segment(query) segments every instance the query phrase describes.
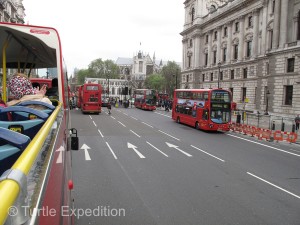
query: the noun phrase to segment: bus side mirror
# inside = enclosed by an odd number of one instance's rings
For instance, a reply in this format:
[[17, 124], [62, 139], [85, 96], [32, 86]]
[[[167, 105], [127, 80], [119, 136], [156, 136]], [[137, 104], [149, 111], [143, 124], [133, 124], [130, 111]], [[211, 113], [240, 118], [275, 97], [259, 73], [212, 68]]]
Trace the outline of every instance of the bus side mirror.
[[71, 150], [79, 150], [79, 139], [77, 135], [77, 130], [75, 128], [71, 128], [70, 131], [70, 136], [68, 138], [68, 144], [71, 148]]

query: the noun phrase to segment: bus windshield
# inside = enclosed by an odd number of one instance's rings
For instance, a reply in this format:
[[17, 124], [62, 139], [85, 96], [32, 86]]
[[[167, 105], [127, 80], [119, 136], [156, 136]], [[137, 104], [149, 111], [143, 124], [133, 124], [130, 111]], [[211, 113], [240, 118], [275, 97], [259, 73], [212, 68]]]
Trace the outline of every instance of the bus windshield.
[[231, 101], [231, 97], [229, 92], [221, 90], [214, 90], [216, 91], [212, 91], [211, 97], [211, 101], [214, 102], [219, 102], [230, 103]]

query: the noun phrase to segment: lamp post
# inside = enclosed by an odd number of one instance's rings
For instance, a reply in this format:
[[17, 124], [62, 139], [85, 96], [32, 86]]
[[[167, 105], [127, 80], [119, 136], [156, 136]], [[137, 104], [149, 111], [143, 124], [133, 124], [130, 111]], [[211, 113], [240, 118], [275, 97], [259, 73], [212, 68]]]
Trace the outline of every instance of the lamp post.
[[218, 67], [219, 71], [218, 76], [218, 88], [220, 88], [219, 84], [220, 80], [220, 75], [221, 71], [220, 70], [221, 66], [221, 62], [219, 60]]
[[266, 95], [266, 108], [265, 115], [269, 115], [268, 111], [268, 107], [269, 103], [268, 105], [270, 92], [271, 91], [267, 90]]

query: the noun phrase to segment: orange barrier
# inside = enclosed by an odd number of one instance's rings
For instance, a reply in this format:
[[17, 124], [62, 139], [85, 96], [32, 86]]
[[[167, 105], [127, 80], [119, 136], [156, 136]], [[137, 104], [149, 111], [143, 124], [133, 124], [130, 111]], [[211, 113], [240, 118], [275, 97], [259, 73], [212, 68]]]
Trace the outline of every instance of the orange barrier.
[[286, 140], [291, 143], [295, 143], [297, 139], [297, 133], [291, 132], [290, 131]]
[[278, 142], [279, 141], [283, 141], [283, 135], [281, 131], [278, 130], [274, 132], [273, 136], [274, 140]]

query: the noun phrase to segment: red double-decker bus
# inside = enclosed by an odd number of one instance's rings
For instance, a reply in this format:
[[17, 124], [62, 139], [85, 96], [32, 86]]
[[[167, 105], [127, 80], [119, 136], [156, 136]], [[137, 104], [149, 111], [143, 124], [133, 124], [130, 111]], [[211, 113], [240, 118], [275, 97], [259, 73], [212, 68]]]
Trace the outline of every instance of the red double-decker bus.
[[94, 113], [98, 114], [101, 113], [101, 106], [102, 102], [101, 98], [102, 92], [102, 88], [100, 84], [90, 83], [86, 83], [82, 85], [79, 90], [80, 107], [82, 112], [85, 113]]
[[136, 108], [144, 109], [147, 110], [151, 110], [151, 111], [156, 109], [156, 99], [157, 99], [156, 95], [156, 91], [152, 89], [136, 89], [134, 92], [134, 96], [135, 100], [134, 104]]
[[179, 123], [183, 123], [194, 127], [197, 129], [215, 131], [228, 131], [231, 120], [231, 113], [232, 99], [231, 92], [223, 89], [178, 89], [174, 91], [174, 101], [172, 109], [172, 119]]

